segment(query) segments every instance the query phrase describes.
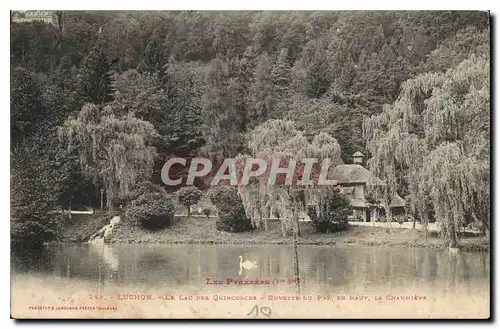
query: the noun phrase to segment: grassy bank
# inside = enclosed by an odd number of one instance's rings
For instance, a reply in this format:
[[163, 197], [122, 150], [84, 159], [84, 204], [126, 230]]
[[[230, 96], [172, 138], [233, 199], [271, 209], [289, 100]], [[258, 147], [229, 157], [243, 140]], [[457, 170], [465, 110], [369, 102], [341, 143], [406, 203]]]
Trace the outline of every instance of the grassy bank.
[[[269, 230], [255, 230], [250, 232], [236, 233], [221, 232], [217, 230], [215, 224], [217, 218], [189, 217], [176, 217], [173, 224], [168, 228], [157, 231], [149, 231], [130, 225], [123, 221], [114, 229], [110, 243], [158, 243], [183, 244], [187, 243], [198, 244], [288, 244], [292, 242], [290, 237], [282, 237], [281, 228], [279, 221], [269, 221]], [[308, 222], [301, 222], [299, 244], [322, 245], [348, 245], [353, 244], [371, 246], [391, 246], [414, 247], [445, 248], [444, 243], [434, 234], [429, 234], [427, 240], [423, 231], [408, 229], [399, 229], [396, 225], [391, 229], [376, 227], [350, 226], [347, 231], [334, 233], [315, 233], [312, 224]], [[67, 229], [63, 237], [64, 242], [85, 242], [94, 233], [108, 223], [112, 215], [94, 215], [72, 220], [74, 225], [67, 225]], [[463, 237], [460, 246], [462, 250], [477, 251], [489, 250], [489, 242], [487, 238], [476, 236]]]
[[61, 239], [62, 242], [87, 242], [92, 235], [97, 232], [105, 225], [109, 224], [110, 219], [116, 214], [110, 213], [103, 213], [97, 212], [91, 215], [72, 215], [64, 224], [64, 228]]

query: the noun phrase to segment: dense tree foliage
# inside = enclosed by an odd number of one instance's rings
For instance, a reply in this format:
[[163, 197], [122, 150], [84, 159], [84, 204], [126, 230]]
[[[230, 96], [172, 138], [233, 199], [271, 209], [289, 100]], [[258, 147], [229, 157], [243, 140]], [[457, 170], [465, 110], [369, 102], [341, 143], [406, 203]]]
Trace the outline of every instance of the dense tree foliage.
[[385, 106], [383, 112], [366, 120], [365, 125], [368, 147], [373, 156], [369, 161], [370, 168], [387, 183], [387, 187], [383, 193], [386, 200], [402, 186], [406, 185], [408, 189], [411, 213], [426, 222], [429, 217], [430, 210], [443, 225], [445, 237], [453, 247], [457, 244], [459, 229], [469, 221], [480, 221], [484, 226], [489, 227], [490, 197], [489, 193], [490, 177], [490, 79], [489, 58], [472, 56], [444, 73], [429, 73], [420, 75], [404, 83], [399, 99], [393, 104]]
[[91, 185], [80, 173], [77, 159], [66, 151], [57, 139], [57, 127], [69, 113], [74, 100], [73, 95], [62, 85], [58, 84], [55, 77], [44, 84], [38, 80], [36, 75], [23, 69], [16, 69], [12, 71], [11, 92], [11, 193], [11, 212], [12, 242], [36, 245], [51, 239], [57, 239], [62, 223], [68, 216], [58, 215], [58, 211], [76, 206], [82, 203], [92, 203]]
[[97, 104], [102, 104], [111, 101], [113, 98], [113, 85], [111, 66], [101, 49], [95, 48], [90, 51], [84, 58], [79, 72], [80, 96], [86, 102]]
[[[489, 30], [487, 13], [478, 12], [199, 12], [65, 12], [62, 18], [64, 31], [47, 24], [12, 24], [12, 57], [15, 64], [37, 72], [47, 72], [55, 68], [66, 70], [77, 67], [84, 72], [86, 66], [100, 67], [94, 75], [103, 78], [110, 61], [119, 73], [131, 69], [163, 75], [165, 65], [173, 59], [182, 66], [199, 61], [196, 70], [201, 76], [195, 88], [200, 97], [193, 100], [192, 106], [205, 110], [203, 114], [207, 149], [236, 154], [246, 145], [238, 133], [254, 127], [270, 117], [281, 118], [290, 110], [289, 102], [295, 99], [319, 98], [345, 104], [353, 115], [352, 122], [359, 123], [358, 112], [379, 113], [383, 104], [395, 102], [402, 82], [426, 71], [449, 68], [467, 57], [468, 53], [479, 48], [488, 51]], [[358, 129], [348, 133], [356, 140], [362, 139], [362, 135]], [[233, 146], [227, 145], [221, 136], [231, 138]], [[343, 157], [350, 155], [353, 148], [345, 148]], [[98, 99], [110, 97], [105, 91]], [[353, 104], [352, 99], [362, 100]], [[95, 56], [102, 53], [104, 57]]]
[[209, 200], [216, 206], [218, 213], [218, 219], [216, 223], [217, 230], [231, 232], [242, 232], [252, 230], [252, 225], [250, 220], [246, 215], [242, 202], [234, 187], [226, 186], [219, 186], [209, 190]]
[[[308, 141], [301, 131], [297, 129], [293, 121], [277, 120], [270, 120], [258, 126], [248, 134], [248, 147], [251, 157], [264, 160], [267, 164], [267, 170], [252, 183], [239, 185], [239, 193], [243, 200], [246, 210], [256, 227], [262, 226], [267, 229], [266, 215], [273, 208], [281, 220], [283, 236], [298, 234], [298, 217], [300, 211], [306, 211], [306, 203], [310, 198], [321, 202], [328, 193], [327, 189], [316, 184], [317, 167], [311, 167], [310, 172], [305, 168], [303, 160], [307, 158], [314, 158], [318, 160], [317, 165], [321, 165], [323, 160], [327, 159], [331, 168], [343, 162], [340, 157], [340, 145], [336, 139], [324, 132], [320, 133], [313, 138], [312, 142]], [[294, 162], [292, 175], [288, 184], [282, 176], [276, 178], [276, 184], [268, 184], [270, 170], [273, 161], [279, 162], [281, 167], [288, 166]], [[240, 156], [241, 162], [245, 162], [245, 156]], [[299, 184], [303, 179], [307, 184]]]
[[174, 209], [172, 201], [163, 188], [149, 182], [141, 184], [129, 193], [130, 202], [127, 206], [125, 212], [125, 219], [134, 224], [150, 230], [156, 230], [164, 228], [168, 226], [172, 223], [174, 216]]
[[353, 215], [353, 211], [349, 201], [336, 189], [327, 195], [324, 200], [318, 208], [314, 207], [310, 207], [308, 210], [308, 214], [312, 221], [317, 232], [335, 232], [345, 230], [347, 229], [349, 216]]
[[108, 209], [113, 209], [117, 199], [125, 197], [136, 184], [151, 177], [153, 164], [156, 151], [150, 143], [156, 135], [154, 128], [150, 123], [136, 118], [131, 114], [124, 116], [116, 115], [114, 108], [120, 104], [115, 103], [102, 107], [92, 104], [86, 104], [79, 113], [77, 118], [69, 118], [59, 130], [60, 139], [63, 143], [67, 143], [69, 152], [74, 150], [78, 153], [82, 170], [92, 178], [96, 187], [101, 187], [105, 190]]
[[139, 72], [143, 72], [156, 73], [161, 76], [163, 73], [163, 67], [168, 59], [168, 53], [169, 51], [166, 40], [159, 37], [155, 37], [153, 36], [146, 46], [146, 47], [141, 57], [137, 68]]
[[32, 77], [28, 71], [22, 69], [18, 69], [12, 71], [11, 78], [11, 133], [11, 137], [13, 142], [17, 141], [23, 137], [30, 135], [30, 132], [39, 118], [42, 110], [41, 103], [41, 93], [39, 85], [36, 82], [34, 77]]
[[[46, 200], [58, 195], [53, 207], [68, 207], [72, 200], [99, 200], [99, 189], [105, 188], [108, 206], [123, 199], [143, 179], [160, 183], [159, 174], [165, 159], [171, 156], [191, 157], [197, 154], [231, 156], [263, 151], [253, 138], [256, 131], [270, 138], [262, 129], [270, 119], [291, 120], [302, 137], [293, 141], [312, 145], [316, 136], [331, 136], [340, 146], [339, 157], [346, 163], [357, 150], [380, 160], [382, 134], [389, 134], [394, 125], [401, 125], [426, 143], [428, 152], [417, 158], [429, 165], [427, 174], [442, 175], [431, 167], [434, 158], [423, 158], [433, 151], [448, 154], [450, 163], [472, 158], [468, 168], [481, 167], [488, 161], [472, 152], [480, 152], [480, 137], [471, 135], [473, 131], [485, 131], [478, 128], [484, 117], [469, 129], [454, 125], [459, 118], [454, 112], [486, 97], [485, 85], [474, 83], [474, 90], [465, 90], [460, 75], [467, 81], [477, 79], [470, 75], [489, 52], [489, 21], [487, 12], [402, 12], [392, 11], [369, 12], [211, 11], [139, 12], [57, 11], [57, 24], [31, 23], [11, 23], [11, 118], [13, 166], [34, 166], [38, 161], [34, 145], [39, 145], [39, 155], [52, 154], [51, 159], [65, 159], [64, 164], [54, 169], [57, 177], [62, 177], [61, 195], [42, 188]], [[412, 185], [423, 177], [411, 178], [410, 163], [372, 160], [374, 169], [405, 197], [415, 199], [414, 191], [425, 191], [425, 209], [445, 217], [485, 218], [482, 211], [465, 206], [452, 208], [453, 216], [435, 204], [442, 195], [439, 191]], [[459, 194], [462, 201], [485, 200], [477, 187]], [[419, 104], [406, 109], [411, 113], [402, 124], [394, 116], [404, 104]], [[385, 119], [365, 125], [368, 141], [363, 137], [363, 121], [366, 116]], [[59, 146], [57, 126], [63, 126], [61, 137], [66, 144]], [[27, 203], [35, 197], [34, 188], [23, 200]], [[34, 163], [21, 160], [32, 155]], [[75, 147], [68, 153], [67, 146]]]
[[45, 241], [57, 239], [63, 220], [62, 216], [54, 212], [61, 209], [58, 202], [63, 196], [67, 178], [60, 173], [69, 172], [58, 166], [63, 165], [66, 160], [59, 158], [65, 154], [59, 151], [56, 144], [54, 148], [36, 146], [30, 141], [15, 146], [11, 153], [11, 223], [12, 243], [21, 244], [38, 245]]
[[177, 191], [177, 195], [179, 202], [180, 203], [186, 207], [187, 213], [189, 217], [191, 214], [191, 206], [196, 204], [200, 200], [202, 195], [200, 190], [193, 186], [185, 186], [187, 187], [183, 187]]

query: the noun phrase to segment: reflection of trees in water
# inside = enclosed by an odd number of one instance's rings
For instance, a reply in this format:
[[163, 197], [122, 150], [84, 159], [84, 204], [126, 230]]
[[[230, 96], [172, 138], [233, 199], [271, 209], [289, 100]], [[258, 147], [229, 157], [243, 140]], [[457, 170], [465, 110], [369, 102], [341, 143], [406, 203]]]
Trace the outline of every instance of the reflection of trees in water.
[[147, 248], [149, 249], [142, 250], [139, 254], [133, 268], [125, 268], [124, 271], [127, 271], [126, 275], [131, 281], [140, 278], [142, 282], [149, 282], [153, 283], [161, 281], [173, 281], [173, 275], [178, 273], [177, 268], [183, 266], [180, 259], [175, 259], [175, 254], [171, 253], [164, 253], [157, 250]]
[[[42, 273], [67, 279], [78, 278], [92, 281], [97, 284], [118, 283], [148, 283], [148, 284], [205, 286], [205, 278], [218, 280], [229, 278], [268, 279], [293, 278], [293, 249], [288, 245], [257, 246], [253, 245], [108, 245], [101, 246], [80, 245], [53, 245], [40, 250], [11, 250], [12, 272]], [[359, 292], [375, 287], [394, 288], [402, 286], [407, 287], [429, 286], [446, 284], [450, 289], [466, 284], [477, 279], [483, 280], [489, 277], [489, 253], [466, 253], [450, 254], [446, 251], [436, 250], [402, 248], [352, 247], [344, 248], [334, 247], [299, 246], [300, 275], [303, 287], [347, 290]], [[240, 254], [246, 259], [257, 261], [258, 267], [238, 274]]]
[[57, 257], [58, 246], [49, 246], [45, 245], [37, 249], [29, 248], [18, 246], [11, 246], [11, 270], [16, 273], [27, 273], [25, 272], [34, 273], [38, 272], [47, 273], [54, 272], [54, 266], [52, 260]]
[[139, 282], [141, 283], [169, 285], [177, 285], [187, 281], [194, 276], [199, 276], [199, 264], [192, 266], [194, 261], [199, 259], [197, 253], [193, 252], [192, 246], [167, 245], [145, 245], [141, 246], [133, 246], [131, 252], [125, 248], [121, 250], [120, 257], [122, 281], [133, 283]]
[[[291, 252], [291, 247], [289, 251], [283, 247], [280, 251], [279, 261], [280, 267], [280, 271], [279, 276], [282, 277], [291, 277], [293, 274], [293, 256]], [[299, 260], [299, 265], [301, 262], [301, 260]], [[303, 267], [303, 262], [302, 265]]]
[[[160, 281], [164, 283], [187, 284], [205, 284], [206, 277], [217, 280], [229, 278], [272, 278], [273, 260], [277, 259], [276, 252], [280, 249], [275, 249], [262, 247], [228, 246], [186, 245], [179, 246], [154, 246], [150, 248], [135, 248], [136, 252], [122, 251], [120, 259], [120, 273], [124, 274], [121, 278], [126, 281], [140, 278], [140, 282], [153, 282]], [[258, 267], [244, 272], [242, 276], [238, 275], [239, 264], [238, 255], [243, 255], [245, 259], [257, 260]]]
[[103, 244], [99, 245], [85, 244], [87, 245], [64, 245], [59, 250], [59, 257], [55, 258], [56, 265], [59, 270], [59, 276], [69, 280], [74, 277], [93, 281], [100, 285], [116, 280], [119, 267], [119, 261], [115, 251], [112, 246]]
[[[256, 279], [263, 279], [272, 277], [273, 265], [273, 259], [277, 259], [277, 255], [275, 246], [257, 246], [229, 245], [227, 246], [222, 246], [214, 247], [217, 253], [217, 261], [214, 265], [216, 274], [215, 278], [220, 279], [230, 278], [241, 279], [249, 278]], [[257, 267], [249, 270], [243, 269], [239, 275], [239, 258], [240, 254], [244, 260], [257, 261]]]
[[480, 259], [482, 271], [483, 276], [491, 277], [490, 276], [490, 254], [482, 253], [481, 252]]
[[[362, 248], [352, 247], [346, 248], [330, 247], [305, 249], [303, 253], [305, 258], [310, 261], [310, 265], [304, 264], [303, 281], [310, 282], [331, 288], [343, 287], [341, 289], [360, 292], [377, 287], [384, 287], [384, 289], [394, 289], [402, 287], [408, 288], [412, 287], [418, 289], [418, 285], [441, 284], [445, 283], [449, 287], [461, 285], [475, 278], [483, 279], [489, 275], [489, 265], [486, 261], [488, 255], [482, 254], [462, 254], [450, 255], [447, 251], [403, 248]], [[303, 262], [301, 258], [301, 266]]]
[[489, 267], [489, 254], [483, 253], [460, 253], [438, 252], [436, 259], [440, 263], [439, 270], [439, 277], [444, 278], [450, 291], [453, 291], [459, 287], [463, 286], [464, 283], [469, 283], [479, 279], [483, 279], [490, 276]]
[[207, 259], [203, 257], [211, 255], [203, 255], [198, 245], [145, 245], [140, 247], [134, 245], [133, 262], [129, 259], [132, 252], [121, 251], [121, 271], [123, 274], [123, 280], [129, 282], [138, 282], [152, 284], [176, 286], [190, 282], [196, 283], [200, 282], [202, 275], [207, 263]]
[[100, 256], [101, 256], [103, 265], [106, 265], [112, 272], [118, 271], [119, 263], [118, 257], [116, 251], [112, 245], [104, 244], [89, 244], [89, 251], [95, 253]]
[[306, 289], [316, 285], [325, 286], [332, 288], [345, 285], [349, 282], [347, 278], [351, 277], [349, 272], [351, 268], [348, 264], [348, 258], [343, 249], [332, 247], [320, 247], [310, 248], [304, 247], [300, 249], [301, 281]]
[[118, 262], [112, 251], [108, 246], [92, 247], [88, 245], [63, 245], [54, 244], [50, 245], [45, 245], [42, 249], [26, 250], [12, 250], [12, 268], [18, 272], [41, 273], [55, 277], [63, 278], [68, 280], [72, 278], [90, 279], [97, 282], [100, 280], [104, 281], [112, 277], [117, 270]]

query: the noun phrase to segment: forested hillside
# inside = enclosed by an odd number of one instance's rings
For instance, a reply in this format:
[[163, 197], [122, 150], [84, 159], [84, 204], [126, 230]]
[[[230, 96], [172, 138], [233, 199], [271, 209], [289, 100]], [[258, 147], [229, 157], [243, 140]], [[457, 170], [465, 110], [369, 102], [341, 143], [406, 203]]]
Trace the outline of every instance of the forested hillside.
[[[123, 202], [135, 185], [148, 180], [159, 183], [159, 173], [166, 157], [206, 154], [230, 157], [249, 152], [245, 133], [271, 119], [291, 119], [310, 141], [323, 131], [339, 141], [342, 161], [350, 164], [353, 152], [360, 151], [372, 158], [373, 169], [404, 197], [412, 198], [415, 212], [421, 205], [416, 200], [432, 205], [434, 212], [451, 220], [456, 227], [459, 216], [485, 216], [487, 195], [478, 193], [489, 184], [489, 63], [490, 41], [489, 18], [486, 12], [187, 12], [59, 12], [57, 24], [29, 23], [11, 23], [11, 174], [12, 230], [14, 239], [33, 241], [58, 235], [58, 222], [48, 211], [78, 203], [98, 205], [101, 187], [106, 190], [108, 207]], [[415, 187], [427, 177], [439, 175], [439, 159], [433, 155], [446, 153], [450, 164], [466, 162], [465, 174], [450, 178], [448, 187], [462, 191], [457, 198], [442, 200], [443, 192], [431, 186]], [[469, 179], [474, 172], [483, 175], [483, 180], [466, 191], [456, 185]], [[413, 162], [408, 160], [413, 151], [411, 132], [427, 145], [419, 149]], [[444, 143], [465, 139], [465, 150]], [[463, 110], [451, 113], [441, 109], [439, 103]], [[477, 117], [474, 112], [471, 102], [481, 103]], [[449, 211], [443, 203], [451, 202], [456, 206]], [[468, 114], [455, 120], [457, 112]], [[463, 128], [472, 120], [473, 128]], [[481, 209], [463, 205], [474, 203]], [[439, 94], [433, 94], [434, 88], [441, 88]]]

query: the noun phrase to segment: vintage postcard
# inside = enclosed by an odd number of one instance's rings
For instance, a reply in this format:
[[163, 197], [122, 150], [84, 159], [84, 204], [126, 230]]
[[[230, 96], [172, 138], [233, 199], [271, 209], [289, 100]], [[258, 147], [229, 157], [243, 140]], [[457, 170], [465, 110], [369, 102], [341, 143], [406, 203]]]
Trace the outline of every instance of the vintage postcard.
[[11, 317], [17, 319], [486, 319], [490, 318], [490, 19], [486, 11], [77, 11], [11, 10], [10, 88], [11, 148], [10, 159]]

